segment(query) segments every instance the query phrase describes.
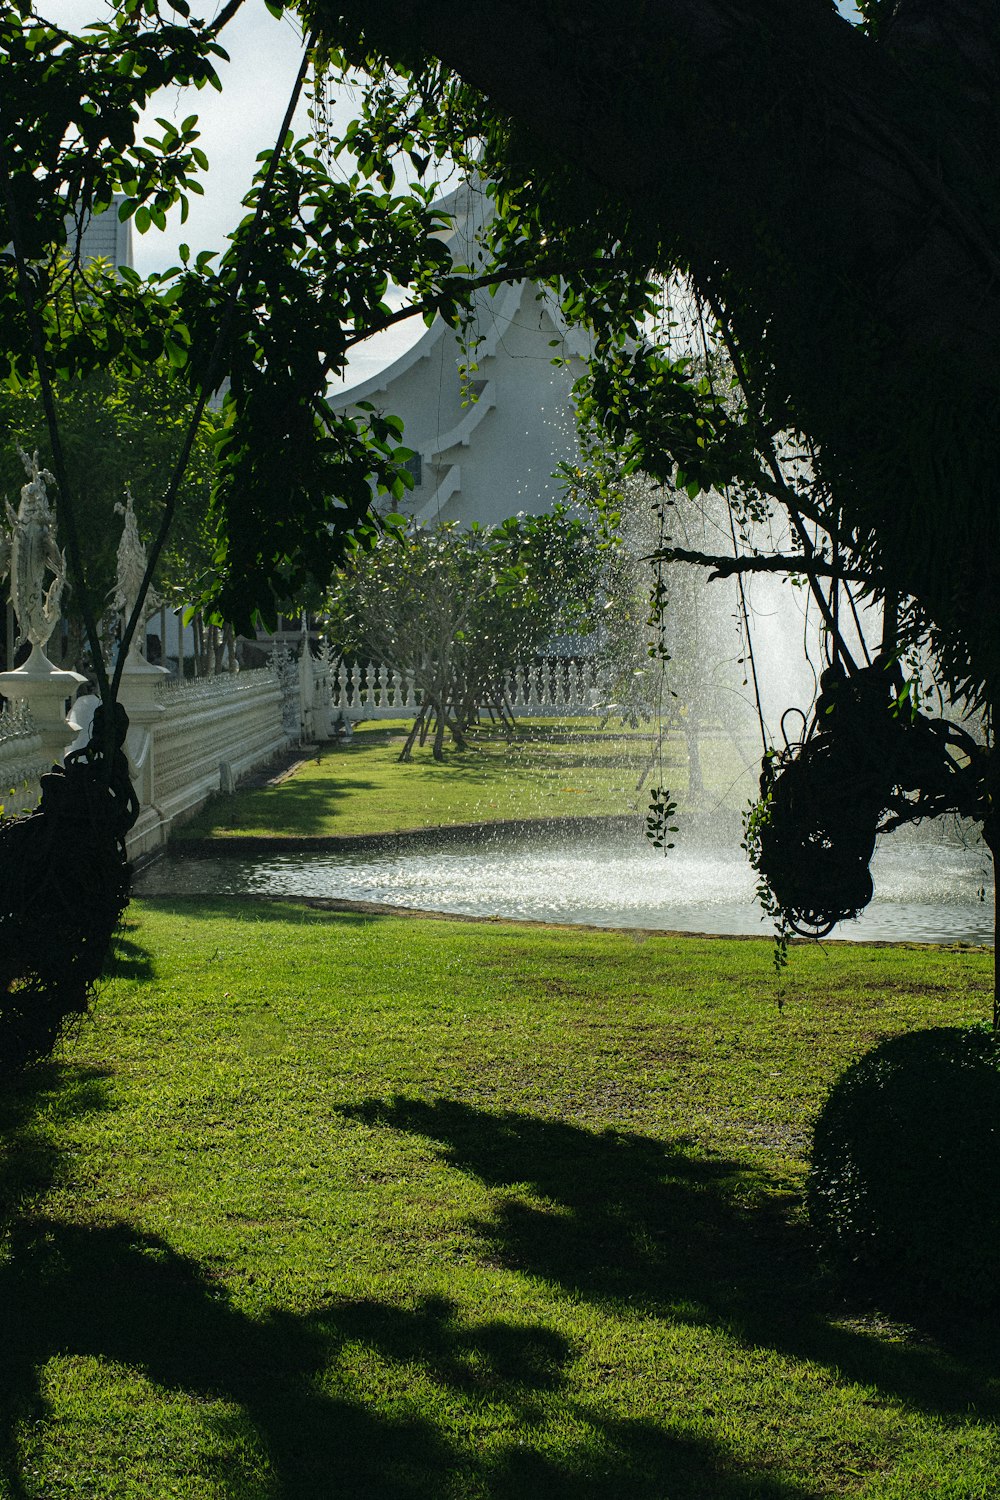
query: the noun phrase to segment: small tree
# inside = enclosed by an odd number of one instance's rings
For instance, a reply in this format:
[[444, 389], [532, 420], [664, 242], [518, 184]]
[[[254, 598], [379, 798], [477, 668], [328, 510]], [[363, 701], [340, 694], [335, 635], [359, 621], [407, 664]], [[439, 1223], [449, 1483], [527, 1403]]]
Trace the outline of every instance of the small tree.
[[[141, 531], [148, 535], [155, 529], [159, 506], [184, 439], [194, 401], [162, 360], [138, 372], [115, 366], [55, 386], [54, 397], [65, 457], [75, 476], [82, 562], [95, 599], [108, 602], [113, 591], [120, 524], [113, 509], [129, 489]], [[200, 421], [179, 493], [176, 516], [153, 583], [157, 595], [179, 606], [202, 591], [215, 549], [209, 506], [217, 414], [206, 410]], [[36, 375], [0, 388], [0, 493], [13, 498], [24, 479], [17, 450], [38, 451], [43, 465], [51, 465], [51, 442]], [[80, 670], [88, 665], [83, 622], [73, 590], [68, 591], [64, 607], [67, 630], [62, 663]]]
[[358, 550], [339, 575], [328, 604], [340, 649], [371, 659], [400, 673], [421, 693], [421, 708], [399, 759], [408, 760], [415, 742], [433, 732], [433, 755], [441, 760], [446, 730], [459, 748], [465, 748], [465, 733], [484, 707], [507, 718], [502, 672], [514, 662], [533, 655], [555, 634], [589, 625], [597, 575], [597, 559], [584, 524], [561, 509], [548, 516], [511, 518], [495, 528], [461, 530], [452, 522], [428, 529], [412, 522], [403, 534], [382, 536], [369, 551]]

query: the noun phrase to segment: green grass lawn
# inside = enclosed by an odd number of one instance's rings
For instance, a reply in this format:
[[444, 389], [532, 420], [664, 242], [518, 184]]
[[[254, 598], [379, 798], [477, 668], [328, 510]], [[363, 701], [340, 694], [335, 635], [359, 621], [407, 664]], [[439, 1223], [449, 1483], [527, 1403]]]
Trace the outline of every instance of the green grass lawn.
[[[487, 727], [473, 734], [466, 752], [448, 748], [443, 763], [434, 762], [429, 746], [415, 749], [411, 763], [397, 762], [408, 726], [400, 724], [361, 726], [350, 746], [323, 749], [280, 786], [246, 791], [214, 799], [198, 817], [177, 831], [175, 838], [357, 835], [409, 828], [511, 819], [646, 813], [650, 786], [665, 780], [683, 808], [690, 808], [687, 757], [682, 736], [672, 736], [642, 790], [636, 790], [640, 775], [647, 770], [655, 741], [652, 729], [626, 734], [618, 727], [599, 732], [595, 722], [577, 721], [569, 726], [544, 723], [523, 727], [514, 741]], [[746, 800], [746, 767], [757, 751], [718, 732], [704, 737], [702, 756], [706, 792], [696, 803], [702, 810], [740, 809]]]
[[818, 1271], [799, 1203], [810, 1124], [830, 1083], [846, 1063], [889, 1033], [988, 1015], [991, 956], [980, 952], [835, 946], [794, 950], [779, 1010], [769, 944], [324, 913], [293, 905], [217, 900], [137, 906], [95, 1013], [59, 1057], [3, 1094], [0, 1495], [6, 1500], [160, 1500], [550, 1500], [805, 1500], [836, 1495], [882, 1500], [993, 1500], [1000, 1466], [997, 1331], [904, 1326], [844, 1298]]

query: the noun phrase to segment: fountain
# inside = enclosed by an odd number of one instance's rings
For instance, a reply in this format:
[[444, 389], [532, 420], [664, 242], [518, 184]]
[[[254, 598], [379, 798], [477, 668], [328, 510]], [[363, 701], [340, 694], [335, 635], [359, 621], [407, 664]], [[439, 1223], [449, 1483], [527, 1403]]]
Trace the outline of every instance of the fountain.
[[[312, 897], [395, 908], [652, 930], [769, 935], [771, 927], [755, 900], [756, 878], [742, 851], [740, 813], [755, 793], [761, 747], [737, 662], [727, 676], [721, 665], [715, 673], [717, 710], [726, 720], [740, 779], [706, 775], [699, 798], [682, 809], [670, 852], [654, 850], [643, 836], [643, 805], [656, 773], [646, 744], [632, 742], [632, 763], [622, 774], [621, 817], [572, 827], [557, 819], [510, 827], [486, 824], [475, 830], [430, 830], [425, 834], [321, 842], [309, 852], [280, 853], [274, 846], [241, 856], [239, 839], [222, 845], [219, 857], [166, 860], [148, 868], [139, 880], [138, 893]], [[954, 825], [904, 830], [882, 840], [873, 868], [877, 896], [857, 921], [838, 925], [833, 937], [864, 940], [982, 943], [992, 939], [992, 904], [979, 899], [989, 881], [989, 858], [973, 829]], [[789, 680], [790, 664], [778, 662], [774, 678]], [[636, 782], [647, 772], [641, 792]]]
[[[652, 930], [768, 935], [769, 925], [754, 900], [755, 879], [735, 839], [709, 845], [701, 838], [685, 838], [683, 820], [676, 847], [666, 858], [645, 843], [638, 825], [614, 835], [570, 836], [554, 824], [512, 834], [486, 828], [484, 836], [370, 840], [365, 847], [289, 854], [225, 852], [225, 857], [163, 860], [147, 868], [137, 884], [138, 895], [188, 894], [314, 897], [436, 912]], [[956, 837], [929, 843], [904, 833], [878, 851], [873, 865], [877, 897], [856, 922], [841, 923], [832, 936], [858, 940], [981, 943], [992, 941], [992, 907], [978, 899], [984, 880], [983, 853]]]
[[[771, 924], [755, 901], [757, 879], [741, 848], [740, 813], [756, 795], [762, 745], [744, 649], [739, 649], [737, 585], [730, 580], [710, 584], [710, 607], [695, 603], [715, 640], [710, 645], [682, 619], [668, 671], [692, 708], [685, 718], [675, 713], [668, 732], [686, 740], [690, 759], [689, 795], [666, 858], [643, 838], [644, 800], [658, 780], [655, 758], [644, 748], [622, 775], [628, 784], [617, 829], [567, 827], [558, 820], [510, 829], [490, 824], [477, 831], [430, 830], [424, 835], [330, 842], [307, 853], [283, 854], [273, 848], [240, 858], [238, 840], [224, 847], [224, 857], [165, 861], [143, 875], [139, 892], [302, 896], [482, 916], [663, 930], [769, 935]], [[939, 821], [921, 828], [906, 828], [882, 840], [873, 865], [876, 898], [856, 920], [836, 925], [835, 939], [981, 943], [993, 939], [993, 906], [984, 896], [991, 883], [990, 859], [973, 826]], [[817, 678], [801, 648], [804, 636], [818, 661], [818, 633], [802, 593], [767, 576], [753, 579], [750, 608], [756, 640], [763, 716], [770, 741], [780, 743], [782, 716], [790, 702], [811, 703]], [[741, 776], [726, 788], [701, 785], [697, 733], [685, 734], [697, 714], [738, 745]], [[873, 640], [880, 621], [863, 622]]]

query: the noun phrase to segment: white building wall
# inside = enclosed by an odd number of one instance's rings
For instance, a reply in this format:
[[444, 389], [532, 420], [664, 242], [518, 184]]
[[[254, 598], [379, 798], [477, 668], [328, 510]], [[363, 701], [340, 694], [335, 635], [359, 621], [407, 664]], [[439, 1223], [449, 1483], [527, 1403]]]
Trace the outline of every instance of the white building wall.
[[[373, 378], [341, 392], [332, 401], [338, 409], [350, 409], [363, 400], [404, 421], [403, 442], [420, 455], [420, 482], [398, 506], [430, 525], [440, 520], [492, 525], [521, 510], [535, 514], [551, 510], [561, 497], [562, 483], [552, 476], [559, 465], [578, 455], [571, 385], [584, 368], [585, 340], [565, 327], [555, 297], [525, 282], [476, 294], [473, 325], [477, 338], [469, 342], [438, 318], [409, 351]], [[464, 184], [443, 206], [455, 223], [448, 241], [456, 262], [476, 264], [475, 235], [490, 207], [480, 188]], [[470, 360], [476, 367], [463, 382], [460, 368]], [[570, 367], [553, 365], [558, 357], [570, 357]], [[470, 400], [470, 385], [478, 399]]]
[[[124, 200], [124, 195], [115, 195], [112, 207], [100, 214], [92, 215], [85, 221], [80, 239], [81, 256], [85, 263], [98, 258], [105, 260], [116, 271], [122, 266], [133, 268], [132, 220], [119, 221], [118, 210]], [[77, 232], [74, 220], [69, 218], [66, 225], [71, 245]]]

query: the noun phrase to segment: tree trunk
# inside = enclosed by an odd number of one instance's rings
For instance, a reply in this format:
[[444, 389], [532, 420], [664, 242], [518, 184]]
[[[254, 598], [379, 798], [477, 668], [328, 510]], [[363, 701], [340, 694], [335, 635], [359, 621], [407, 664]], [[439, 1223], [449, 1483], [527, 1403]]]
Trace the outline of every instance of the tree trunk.
[[193, 652], [192, 652], [194, 676], [199, 677], [204, 676], [204, 625], [201, 615], [195, 615], [191, 622], [193, 635]]
[[446, 726], [450, 731], [456, 748], [463, 751], [469, 747], [465, 734], [465, 727], [457, 716], [446, 713], [445, 718]]
[[422, 746], [426, 732], [424, 725], [428, 705], [424, 704], [419, 710], [401, 751], [397, 761], [405, 763], [412, 759], [412, 749], [419, 734]]
[[1000, 769], [995, 744], [991, 744], [991, 754], [988, 775], [990, 809], [982, 824], [983, 839], [992, 856], [995, 913], [994, 922], [994, 970], [993, 1031], [1000, 1031], [1000, 874], [997, 869], [1000, 858]]
[[232, 626], [228, 624], [224, 628], [223, 643], [226, 659], [226, 672], [234, 673], [239, 670], [235, 632]]
[[435, 719], [435, 728], [432, 749], [432, 753], [434, 760], [439, 762], [443, 760], [443, 743], [446, 724], [445, 713], [443, 705], [439, 703], [434, 705]]

